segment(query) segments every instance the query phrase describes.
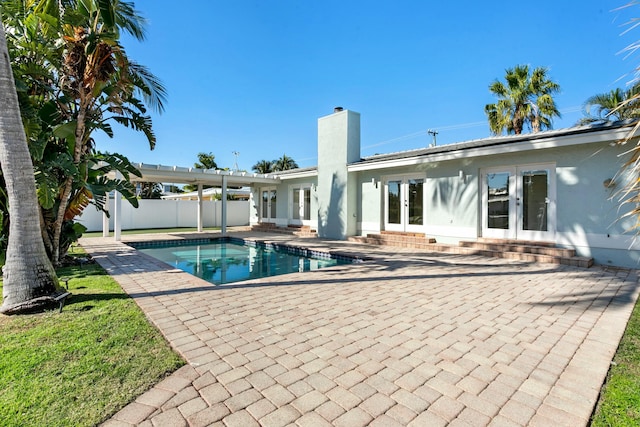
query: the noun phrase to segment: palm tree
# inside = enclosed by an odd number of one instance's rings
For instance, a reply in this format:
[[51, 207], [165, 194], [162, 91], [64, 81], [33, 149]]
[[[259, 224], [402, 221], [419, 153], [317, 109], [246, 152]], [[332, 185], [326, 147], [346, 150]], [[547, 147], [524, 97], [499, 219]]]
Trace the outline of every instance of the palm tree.
[[215, 161], [215, 156], [212, 152], [207, 153], [201, 152], [197, 154], [198, 162], [194, 163], [194, 167], [198, 169], [217, 169], [218, 167]]
[[283, 156], [272, 163], [272, 171], [276, 172], [277, 171], [282, 171], [299, 168], [297, 164], [291, 157], [289, 157], [284, 153]]
[[551, 128], [553, 117], [560, 117], [560, 113], [556, 106], [552, 95], [560, 91], [559, 85], [548, 78], [548, 70], [543, 67], [537, 67], [531, 73], [528, 65], [517, 65], [516, 67], [506, 70], [505, 83], [495, 80], [489, 87], [490, 92], [498, 97], [498, 102], [494, 104], [487, 104], [485, 108], [491, 132], [496, 135], [504, 132], [517, 134], [521, 134], [525, 125], [527, 123], [533, 132], [537, 132], [543, 129]]
[[[637, 235], [640, 235], [640, 145], [635, 138], [640, 127], [640, 121], [635, 121], [634, 125], [630, 127], [626, 137], [616, 142], [620, 145], [625, 145], [633, 141], [632, 146], [628, 149], [626, 158], [618, 174], [622, 177], [626, 175], [628, 178], [623, 186], [618, 193], [618, 198], [621, 206], [628, 205], [630, 210], [621, 217], [630, 217], [636, 220], [634, 226]], [[640, 91], [636, 91], [632, 94], [627, 94], [626, 99], [622, 103], [618, 105], [618, 109], [625, 109], [629, 104], [633, 112], [632, 117], [637, 117], [634, 107], [640, 103]], [[640, 47], [640, 40], [637, 40], [626, 47], [624, 50], [630, 53], [636, 52]], [[629, 20], [626, 24], [630, 28], [624, 32], [637, 28], [638, 17]], [[638, 1], [629, 1], [628, 3], [619, 8], [638, 7]], [[640, 83], [636, 83], [631, 90], [637, 89]], [[638, 82], [637, 75], [636, 76], [636, 82]]]
[[52, 302], [52, 298], [59, 290], [58, 280], [45, 250], [38, 218], [40, 217], [33, 168], [21, 117], [5, 36], [4, 27], [0, 24], [0, 97], [3, 101], [3, 105], [0, 109], [0, 160], [6, 185], [9, 204], [10, 228], [5, 264], [3, 268], [3, 301], [0, 312], [7, 314], [13, 314], [35, 309]]
[[584, 104], [585, 116], [579, 122], [579, 124], [585, 124], [599, 122], [615, 121], [636, 118], [640, 116], [638, 96], [640, 93], [640, 83], [637, 83], [629, 89], [625, 91], [619, 88], [614, 89], [607, 93], [597, 94], [587, 99]]
[[[86, 0], [81, 4], [69, 1], [69, 5], [76, 7], [69, 13], [63, 10], [62, 16], [70, 19], [62, 25], [63, 39], [66, 43], [62, 76], [65, 86], [65, 95], [74, 100], [74, 112], [69, 118], [69, 122], [75, 130], [73, 140], [73, 163], [79, 165], [92, 147], [91, 131], [98, 128], [104, 129], [104, 121], [100, 120], [104, 109], [114, 114], [113, 119], [117, 122], [144, 132], [152, 149], [155, 145], [156, 139], [151, 129], [150, 117], [142, 115], [147, 111], [136, 97], [136, 92], [141, 92], [146, 102], [162, 112], [166, 91], [155, 77], [144, 67], [130, 60], [119, 42], [120, 30], [125, 31], [140, 41], [144, 39], [144, 20], [133, 7], [132, 3], [115, 0]], [[60, 201], [54, 227], [52, 259], [56, 262], [60, 259], [59, 241], [64, 219], [73, 190], [74, 176], [68, 176], [60, 196]]]
[[257, 173], [266, 174], [270, 173], [274, 170], [272, 169], [273, 165], [272, 161], [265, 160], [261, 160], [257, 162], [252, 166], [252, 170]]
[[[29, 3], [19, 0], [4, 0], [3, 4], [8, 12], [14, 14], [4, 20], [10, 24], [15, 51], [21, 57], [16, 61], [17, 74], [24, 73], [22, 84], [29, 89], [23, 92], [20, 100], [31, 97], [26, 103], [36, 112], [32, 116], [42, 121], [27, 129], [39, 129], [41, 134], [35, 146], [42, 146], [45, 155], [34, 161], [38, 176], [38, 195], [42, 210], [45, 246], [53, 262], [57, 264], [64, 254], [60, 244], [64, 227], [90, 202], [102, 209], [106, 198], [104, 193], [116, 188], [135, 206], [135, 189], [128, 180], [128, 173], [139, 174], [127, 159], [113, 155], [107, 159], [110, 169], [121, 172], [124, 180], [105, 180], [106, 168], [92, 169], [104, 156], [96, 152], [91, 135], [94, 130], [101, 130], [113, 138], [110, 120], [144, 133], [152, 150], [156, 141], [151, 119], [146, 113], [145, 103], [161, 113], [167, 93], [161, 83], [144, 67], [129, 59], [119, 41], [121, 32], [128, 33], [138, 40], [144, 40], [144, 20], [134, 8], [133, 3], [116, 0], [41, 0]], [[39, 48], [38, 56], [33, 54], [33, 45]], [[99, 178], [93, 175], [95, 170], [101, 171]]]
[[139, 197], [142, 199], [159, 199], [162, 197], [163, 189], [160, 183], [156, 182], [139, 182]]

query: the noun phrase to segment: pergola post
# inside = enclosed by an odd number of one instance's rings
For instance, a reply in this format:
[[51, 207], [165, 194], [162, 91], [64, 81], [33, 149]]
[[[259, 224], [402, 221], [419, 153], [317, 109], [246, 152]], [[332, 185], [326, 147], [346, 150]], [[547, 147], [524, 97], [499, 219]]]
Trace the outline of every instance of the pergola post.
[[198, 194], [197, 195], [197, 229], [198, 233], [203, 231], [203, 194], [202, 196], [203, 190], [203, 186], [202, 184], [198, 184], [197, 189]]
[[221, 223], [221, 234], [226, 236], [227, 218], [227, 176], [223, 174], [222, 179], [222, 189], [221, 198], [222, 202]]
[[107, 194], [106, 197], [106, 201], [104, 205], [104, 210], [102, 216], [102, 225], [103, 237], [108, 237], [109, 235], [109, 215], [108, 217], [109, 205], [110, 201], [109, 194]]
[[118, 191], [114, 191], [114, 241], [120, 241], [121, 239], [122, 201], [121, 195]]

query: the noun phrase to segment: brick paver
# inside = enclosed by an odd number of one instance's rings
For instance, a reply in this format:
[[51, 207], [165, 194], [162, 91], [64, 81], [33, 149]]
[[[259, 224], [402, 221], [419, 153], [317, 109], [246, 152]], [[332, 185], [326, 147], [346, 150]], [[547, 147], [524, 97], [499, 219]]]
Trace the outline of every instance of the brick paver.
[[[365, 255], [372, 260], [358, 264], [218, 286], [210, 284], [143, 255], [123, 244], [106, 238], [83, 239], [80, 244], [116, 279], [187, 362], [185, 366], [125, 407], [104, 425], [302, 425], [544, 425], [549, 422], [575, 426], [586, 425], [638, 293], [637, 272], [596, 267], [589, 269], [392, 248], [264, 234], [238, 233], [238, 237], [285, 241], [300, 246]], [[189, 238], [190, 234], [173, 235], [123, 236], [124, 240]]]

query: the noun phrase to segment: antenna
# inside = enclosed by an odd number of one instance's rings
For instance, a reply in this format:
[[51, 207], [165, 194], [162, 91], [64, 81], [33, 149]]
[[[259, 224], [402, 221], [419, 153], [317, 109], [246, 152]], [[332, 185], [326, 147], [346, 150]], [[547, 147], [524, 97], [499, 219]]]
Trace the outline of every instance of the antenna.
[[431, 145], [430, 143], [429, 147], [434, 147], [437, 145], [436, 142], [436, 137], [438, 133], [438, 131], [430, 129], [426, 132], [430, 135], [432, 135], [433, 139]]
[[231, 153], [235, 156], [235, 160], [233, 169], [236, 173], [239, 169], [237, 161], [238, 157], [240, 153], [238, 151], [234, 151]]

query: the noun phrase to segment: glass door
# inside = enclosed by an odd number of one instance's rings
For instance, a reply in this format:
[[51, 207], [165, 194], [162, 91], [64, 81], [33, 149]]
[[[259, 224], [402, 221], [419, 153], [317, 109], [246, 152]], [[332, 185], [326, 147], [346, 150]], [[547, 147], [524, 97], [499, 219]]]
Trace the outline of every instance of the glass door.
[[517, 221], [517, 230], [518, 238], [529, 240], [555, 240], [555, 168], [542, 165], [538, 167], [517, 168], [517, 187], [518, 193], [516, 203], [518, 212]]
[[483, 175], [483, 228], [482, 233], [483, 237], [510, 239], [515, 239], [515, 225], [514, 221], [515, 203], [515, 199], [511, 197], [513, 192], [512, 179], [513, 170], [509, 169], [504, 170], [498, 170], [486, 171]]
[[385, 230], [406, 232], [409, 231], [421, 231], [424, 224], [424, 187], [425, 179], [422, 177], [410, 176], [400, 176], [396, 177], [389, 177], [385, 183]]
[[276, 189], [272, 188], [261, 188], [261, 222], [275, 222], [276, 214], [276, 210], [277, 194]]
[[485, 170], [482, 174], [482, 233], [483, 237], [510, 239], [533, 240], [553, 240], [555, 236], [555, 165], [542, 165], [520, 166]]
[[307, 225], [311, 218], [311, 185], [306, 185], [299, 187], [293, 187], [291, 190], [291, 200], [292, 200], [290, 216], [290, 223], [297, 225]]

